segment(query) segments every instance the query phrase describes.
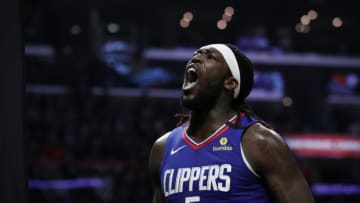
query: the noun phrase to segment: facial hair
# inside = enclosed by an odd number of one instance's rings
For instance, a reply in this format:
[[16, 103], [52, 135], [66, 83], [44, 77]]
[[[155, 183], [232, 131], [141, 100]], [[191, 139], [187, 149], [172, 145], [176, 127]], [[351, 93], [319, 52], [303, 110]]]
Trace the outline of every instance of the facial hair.
[[184, 107], [190, 110], [195, 111], [203, 111], [211, 109], [215, 105], [219, 98], [223, 89], [223, 87], [225, 79], [221, 79], [218, 83], [207, 86], [208, 87], [202, 90], [201, 90], [195, 95], [193, 99], [189, 100], [184, 100], [182, 96], [181, 98], [181, 102]]

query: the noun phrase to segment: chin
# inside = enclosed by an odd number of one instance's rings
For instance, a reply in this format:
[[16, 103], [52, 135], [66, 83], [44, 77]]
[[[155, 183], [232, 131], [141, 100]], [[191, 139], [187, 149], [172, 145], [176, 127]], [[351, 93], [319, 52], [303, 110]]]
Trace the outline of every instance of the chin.
[[199, 107], [201, 103], [198, 102], [200, 101], [197, 101], [196, 97], [191, 95], [182, 95], [181, 100], [181, 104], [186, 108], [190, 110], [194, 110], [199, 109]]
[[193, 103], [194, 97], [192, 96], [186, 95], [182, 95], [181, 98], [181, 104], [186, 108], [192, 110], [192, 109], [194, 105], [194, 101]]
[[183, 95], [181, 98], [181, 104], [186, 108], [193, 111], [204, 111], [208, 110], [212, 108], [213, 104], [212, 100], [209, 100], [203, 97], [190, 95]]
[[219, 83], [209, 86], [206, 88], [201, 89], [197, 89], [197, 91], [193, 91], [186, 93], [183, 94], [181, 98], [181, 102], [184, 107], [190, 110], [194, 111], [198, 110], [199, 111], [205, 111], [209, 110], [214, 107], [216, 103], [220, 98], [223, 86], [223, 81], [220, 81]]

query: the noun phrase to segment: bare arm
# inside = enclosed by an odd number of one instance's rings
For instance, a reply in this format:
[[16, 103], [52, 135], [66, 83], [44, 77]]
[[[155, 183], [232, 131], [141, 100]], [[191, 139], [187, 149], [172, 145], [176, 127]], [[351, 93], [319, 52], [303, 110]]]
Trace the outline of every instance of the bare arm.
[[149, 162], [149, 167], [150, 177], [152, 185], [154, 191], [153, 196], [153, 203], [163, 203], [164, 199], [161, 187], [160, 173], [160, 169], [166, 142], [169, 133], [166, 133], [166, 134], [159, 138], [153, 145], [150, 153]]
[[247, 158], [250, 164], [259, 175], [264, 179], [268, 189], [279, 203], [313, 203], [314, 201], [308, 185], [306, 181], [291, 154], [288, 147], [282, 138], [274, 131], [263, 126], [263, 125], [259, 123], [250, 127], [243, 136], [242, 147]]

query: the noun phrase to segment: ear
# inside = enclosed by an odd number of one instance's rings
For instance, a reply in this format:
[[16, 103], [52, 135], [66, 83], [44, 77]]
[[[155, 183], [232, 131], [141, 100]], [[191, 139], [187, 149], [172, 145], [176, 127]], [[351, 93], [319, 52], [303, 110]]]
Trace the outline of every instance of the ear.
[[224, 88], [229, 91], [234, 91], [235, 89], [238, 85], [238, 81], [233, 77], [227, 77], [229, 78], [225, 79], [224, 84]]

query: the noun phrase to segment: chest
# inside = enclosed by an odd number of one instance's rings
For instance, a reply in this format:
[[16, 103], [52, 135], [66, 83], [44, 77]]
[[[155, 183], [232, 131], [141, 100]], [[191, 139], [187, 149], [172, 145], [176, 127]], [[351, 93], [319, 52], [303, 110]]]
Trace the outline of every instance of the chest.
[[177, 137], [169, 141], [161, 170], [161, 180], [165, 197], [175, 197], [183, 195], [196, 194], [200, 194], [203, 196], [214, 195], [218, 193], [225, 193], [230, 194], [235, 191], [239, 191], [241, 187], [251, 184], [254, 180], [254, 176], [249, 171], [245, 164], [241, 155], [240, 140], [240, 136], [235, 132], [229, 131], [219, 136], [207, 143], [200, 148], [196, 149], [187, 143], [183, 138]]

